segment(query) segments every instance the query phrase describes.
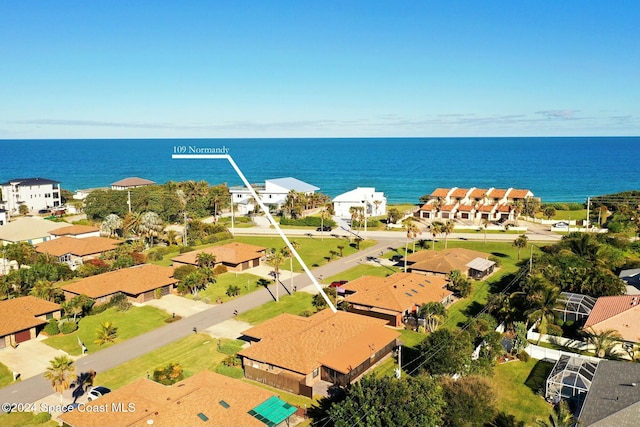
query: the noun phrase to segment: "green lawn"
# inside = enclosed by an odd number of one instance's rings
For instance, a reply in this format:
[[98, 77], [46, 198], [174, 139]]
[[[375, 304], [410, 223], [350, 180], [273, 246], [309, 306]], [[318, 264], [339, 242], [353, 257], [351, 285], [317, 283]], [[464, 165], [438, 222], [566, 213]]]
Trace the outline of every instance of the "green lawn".
[[132, 307], [126, 312], [118, 311], [114, 308], [110, 308], [102, 313], [85, 317], [80, 320], [78, 330], [71, 334], [54, 336], [46, 339], [44, 343], [73, 355], [81, 355], [81, 349], [78, 343], [78, 336], [85, 345], [90, 353], [114, 344], [107, 344], [100, 346], [94, 343], [96, 336], [96, 331], [100, 326], [101, 322], [112, 322], [118, 329], [116, 343], [142, 334], [165, 324], [164, 320], [170, 317], [170, 314], [151, 306], [142, 307]]
[[351, 281], [366, 275], [384, 277], [400, 271], [399, 267], [392, 267], [363, 264], [359, 264], [341, 273], [323, 279], [323, 283], [328, 284], [334, 281], [343, 280], [347, 280]]
[[552, 368], [553, 364], [531, 359], [529, 362], [514, 361], [499, 365], [495, 369], [492, 381], [496, 392], [499, 410], [515, 416], [517, 420], [523, 421], [529, 426], [537, 419], [546, 419], [552, 410], [552, 406], [545, 401], [542, 396], [535, 394], [543, 386], [547, 376]]
[[[587, 213], [586, 208], [581, 210], [556, 210], [556, 212], [552, 219], [555, 220], [582, 220], [586, 219]], [[546, 219], [541, 211], [536, 214], [536, 218], [542, 218]]]
[[292, 394], [276, 388], [274, 388], [264, 384], [246, 379], [243, 379], [243, 381], [249, 384], [271, 391], [278, 396], [283, 400], [292, 405], [302, 408], [308, 408], [317, 403], [318, 401], [318, 397], [312, 399], [299, 395]]
[[218, 339], [213, 338], [209, 335], [200, 333], [188, 336], [107, 371], [98, 373], [94, 382], [96, 384], [104, 385], [115, 390], [137, 379], [152, 375], [154, 369], [165, 366], [171, 362], [177, 362], [182, 366], [185, 378], [204, 370], [214, 371], [228, 355], [229, 348], [233, 348], [237, 352], [241, 347], [242, 343], [236, 340], [220, 339], [221, 347], [219, 351], [218, 346]]
[[4, 364], [0, 363], [0, 388], [8, 385], [13, 383], [13, 374], [11, 370], [6, 366]]
[[297, 315], [302, 315], [305, 311], [314, 312], [314, 308], [312, 304], [313, 295], [305, 292], [297, 292], [292, 295], [286, 295], [281, 297], [279, 302], [272, 301], [264, 304], [261, 306], [240, 314], [236, 318], [237, 320], [244, 321], [255, 325], [274, 317], [282, 313], [289, 313]]
[[[253, 292], [258, 289], [262, 289], [262, 286], [257, 285], [257, 282], [261, 277], [246, 273], [239, 273], [229, 272], [216, 277], [216, 283], [207, 287], [207, 289], [201, 291], [197, 294], [202, 301], [208, 299], [208, 303], [216, 303], [219, 297], [224, 302], [247, 294]], [[239, 295], [235, 297], [230, 297], [225, 293], [230, 285], [235, 285], [240, 288]], [[193, 299], [193, 294], [186, 294], [187, 298]]]
[[33, 419], [37, 415], [32, 412], [12, 412], [14, 413], [0, 415], [0, 426], [6, 427], [29, 426], [50, 427], [55, 427], [59, 426], [59, 423], [53, 420], [50, 420], [45, 423], [36, 424]]

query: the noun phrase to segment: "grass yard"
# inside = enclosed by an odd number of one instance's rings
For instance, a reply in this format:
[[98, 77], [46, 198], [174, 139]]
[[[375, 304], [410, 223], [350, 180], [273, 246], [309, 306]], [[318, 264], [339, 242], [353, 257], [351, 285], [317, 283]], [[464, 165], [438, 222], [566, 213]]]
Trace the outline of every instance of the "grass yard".
[[314, 312], [314, 308], [312, 304], [313, 295], [305, 292], [297, 292], [292, 295], [286, 295], [281, 297], [279, 302], [272, 301], [264, 304], [261, 306], [238, 315], [235, 319], [250, 323], [254, 325], [261, 323], [282, 313], [290, 313], [296, 315], [300, 315], [306, 312]]
[[537, 419], [546, 419], [552, 411], [552, 406], [545, 401], [542, 396], [535, 394], [543, 386], [547, 377], [554, 364], [530, 359], [529, 362], [514, 361], [497, 366], [492, 380], [497, 396], [499, 410], [515, 416], [517, 420], [523, 421], [529, 426]]
[[78, 330], [70, 334], [54, 336], [46, 339], [44, 343], [54, 348], [60, 349], [72, 355], [81, 355], [81, 349], [78, 343], [78, 336], [85, 345], [90, 353], [114, 345], [106, 344], [99, 346], [94, 343], [96, 336], [96, 331], [100, 326], [101, 322], [111, 322], [118, 328], [116, 342], [120, 342], [139, 335], [166, 324], [164, 320], [172, 316], [162, 310], [149, 306], [132, 307], [126, 312], [118, 311], [114, 308], [110, 308], [102, 313], [85, 317], [80, 320]]
[[296, 395], [258, 382], [249, 380], [244, 378], [243, 381], [249, 384], [271, 391], [276, 395], [278, 395], [281, 399], [290, 404], [302, 408], [308, 408], [312, 405], [317, 404], [318, 400], [318, 397], [311, 399], [300, 395]]
[[0, 426], [7, 427], [28, 426], [51, 427], [55, 427], [59, 426], [59, 423], [53, 420], [50, 420], [44, 423], [37, 423], [37, 420], [34, 421], [34, 417], [37, 415], [32, 412], [12, 412], [14, 413], [0, 415]]
[[9, 385], [13, 383], [13, 374], [11, 370], [6, 366], [4, 364], [0, 363], [0, 388]]
[[[199, 298], [203, 300], [208, 299], [208, 302], [215, 304], [219, 297], [223, 302], [226, 302], [230, 300], [247, 294], [253, 292], [258, 289], [263, 289], [262, 286], [257, 285], [257, 282], [261, 277], [246, 273], [239, 273], [229, 272], [216, 277], [216, 283], [207, 287], [207, 289], [203, 290], [198, 293]], [[230, 297], [225, 293], [230, 285], [235, 285], [239, 287], [239, 295], [235, 297]], [[193, 294], [188, 294], [184, 296], [187, 298], [193, 299]]]
[[336, 275], [324, 278], [323, 283], [328, 284], [334, 281], [343, 280], [347, 280], [351, 281], [366, 275], [384, 277], [400, 271], [399, 267], [393, 267], [381, 266], [366, 264], [359, 264], [343, 272]]
[[229, 354], [231, 348], [234, 355], [241, 347], [242, 343], [236, 340], [220, 339], [221, 346], [218, 350], [218, 339], [214, 339], [210, 335], [201, 333], [188, 336], [107, 371], [98, 373], [94, 383], [106, 386], [115, 390], [139, 378], [145, 378], [147, 374], [152, 375], [154, 369], [165, 366], [171, 362], [177, 362], [182, 366], [185, 379], [203, 370], [215, 370]]

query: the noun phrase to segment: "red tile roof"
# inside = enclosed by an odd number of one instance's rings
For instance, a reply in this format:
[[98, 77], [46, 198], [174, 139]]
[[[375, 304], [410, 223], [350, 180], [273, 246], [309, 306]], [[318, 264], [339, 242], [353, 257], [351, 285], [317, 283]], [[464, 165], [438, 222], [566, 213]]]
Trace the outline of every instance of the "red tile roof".
[[486, 194], [488, 190], [486, 189], [475, 188], [471, 193], [469, 196], [469, 198], [474, 199], [479, 199], [483, 198]]
[[591, 327], [597, 331], [602, 331], [611, 329], [619, 332], [625, 341], [640, 342], [640, 324], [637, 322], [640, 317], [640, 295], [623, 295], [621, 296], [611, 296], [598, 298], [584, 326], [585, 329]]
[[173, 273], [173, 268], [160, 266], [149, 264], [144, 264], [128, 268], [122, 269], [85, 278], [67, 285], [62, 286], [62, 290], [79, 295], [83, 294], [95, 299], [113, 294], [118, 292], [122, 292], [131, 295], [136, 295], [179, 282], [172, 277]]
[[420, 209], [422, 211], [431, 211], [436, 209], [435, 205], [427, 203], [428, 204], [424, 204]]
[[450, 196], [451, 197], [460, 198], [464, 198], [468, 192], [470, 190], [468, 189], [460, 188], [456, 188], [452, 193]]
[[506, 189], [499, 189], [493, 188], [495, 189], [491, 189], [489, 193], [487, 195], [489, 198], [502, 199], [505, 195], [507, 191]]
[[450, 190], [451, 189], [445, 188], [438, 188], [432, 192], [430, 196], [435, 198], [440, 197], [444, 198], [445, 197], [447, 196]]
[[485, 204], [478, 207], [477, 210], [481, 212], [493, 212], [496, 207], [496, 205], [490, 204]]
[[[334, 313], [327, 309], [307, 318], [294, 319], [289, 315], [280, 315], [244, 332], [248, 336], [261, 336], [262, 340], [238, 352], [243, 357], [272, 365], [305, 375], [311, 372], [322, 364], [343, 373], [348, 373], [350, 367], [355, 368], [365, 361], [371, 354], [371, 348], [382, 349], [401, 335], [397, 332], [384, 326], [387, 321], [341, 311]], [[286, 323], [289, 327], [285, 328], [281, 323]]]
[[508, 192], [508, 197], [512, 199], [523, 199], [529, 196], [533, 196], [533, 194], [530, 190], [526, 189], [510, 189], [509, 194]]
[[511, 206], [506, 204], [502, 204], [498, 206], [498, 212], [507, 212], [505, 213], [511, 212]]
[[464, 205], [460, 205], [458, 208], [459, 211], [464, 212], [470, 212], [474, 210], [475, 209], [473, 205], [466, 204]]
[[37, 252], [51, 255], [59, 257], [67, 254], [71, 254], [80, 257], [98, 254], [112, 250], [116, 248], [122, 242], [117, 240], [101, 237], [73, 238], [72, 237], [64, 236], [59, 238], [47, 241], [36, 245], [35, 248]]

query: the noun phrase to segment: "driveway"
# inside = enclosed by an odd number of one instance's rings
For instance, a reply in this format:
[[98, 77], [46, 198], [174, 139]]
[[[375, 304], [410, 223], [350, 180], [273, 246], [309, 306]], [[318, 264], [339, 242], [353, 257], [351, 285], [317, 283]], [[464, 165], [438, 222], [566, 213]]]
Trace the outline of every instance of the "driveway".
[[242, 336], [244, 331], [252, 327], [250, 323], [234, 320], [236, 319], [230, 319], [216, 324], [208, 328], [204, 331], [216, 338], [222, 338], [237, 339]]
[[201, 301], [196, 301], [186, 298], [171, 294], [163, 296], [161, 299], [154, 299], [140, 305], [149, 305], [163, 310], [169, 313], [174, 313], [184, 318], [188, 317], [206, 310], [212, 307], [212, 304], [207, 304]]
[[[61, 350], [55, 349], [41, 342], [46, 337], [42, 336], [41, 337], [21, 343], [15, 348], [10, 347], [0, 350], [0, 363], [4, 364], [11, 370], [19, 373], [22, 380], [38, 375], [45, 371], [53, 358], [63, 355], [69, 355]], [[73, 356], [68, 356], [72, 359], [77, 359]]]

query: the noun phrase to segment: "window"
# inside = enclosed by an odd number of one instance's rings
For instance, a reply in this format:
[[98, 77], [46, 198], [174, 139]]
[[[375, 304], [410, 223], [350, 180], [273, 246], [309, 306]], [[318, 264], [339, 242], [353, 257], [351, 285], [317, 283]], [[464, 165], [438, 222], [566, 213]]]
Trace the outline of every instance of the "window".
[[312, 374], [312, 375], [314, 378], [318, 376], [320, 372], [320, 368], [319, 367], [315, 369], [314, 370]]
[[49, 320], [53, 318], [53, 313], [47, 313], [46, 316], [46, 320]]

